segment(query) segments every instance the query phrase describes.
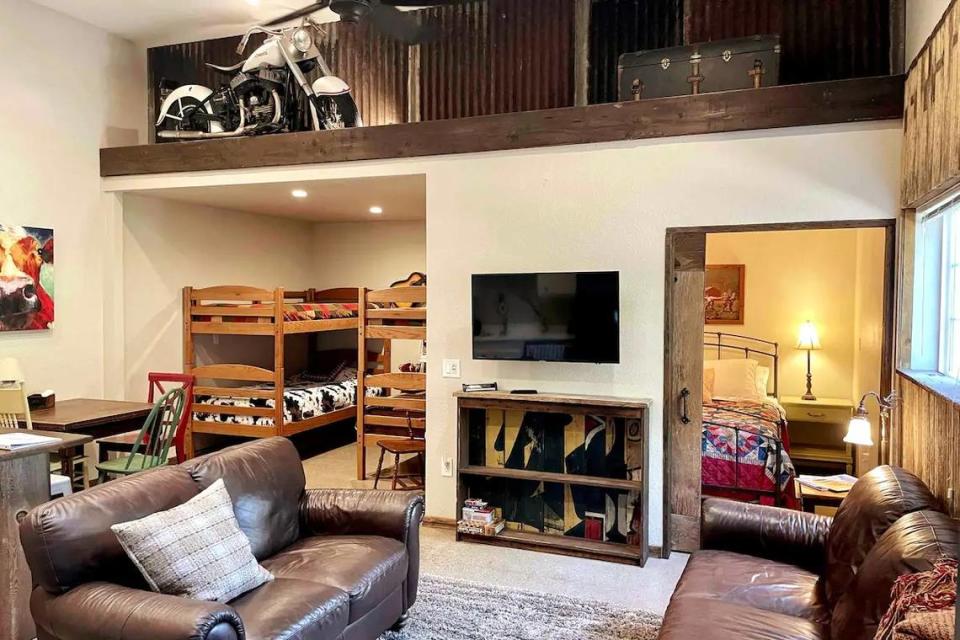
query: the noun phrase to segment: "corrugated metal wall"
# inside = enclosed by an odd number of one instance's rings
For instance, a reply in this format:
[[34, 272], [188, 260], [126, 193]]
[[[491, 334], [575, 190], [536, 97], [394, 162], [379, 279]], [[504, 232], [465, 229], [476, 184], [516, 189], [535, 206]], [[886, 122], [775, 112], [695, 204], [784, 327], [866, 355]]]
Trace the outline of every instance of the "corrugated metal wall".
[[[409, 49], [365, 24], [329, 24], [321, 47], [334, 71], [352, 85], [367, 125], [405, 122], [410, 113], [424, 121], [573, 105], [577, 0], [466, 0], [457, 4], [422, 11], [422, 19], [437, 22], [441, 36], [436, 42]], [[891, 0], [591, 0], [590, 13], [587, 81], [588, 99], [592, 103], [616, 100], [617, 60], [623, 52], [757, 34], [781, 34], [781, 83], [792, 83], [887, 74], [890, 70]], [[197, 82], [215, 87], [224, 79], [203, 66], [204, 61], [230, 65], [239, 60], [234, 50], [239, 38], [224, 39], [154, 48], [149, 51], [150, 86], [156, 103], [156, 87], [162, 78], [182, 83]]]
[[617, 70], [619, 56], [624, 53], [680, 45], [682, 41], [683, 0], [596, 0], [592, 3], [589, 36], [588, 99], [590, 103], [617, 101]]
[[425, 11], [423, 19], [433, 21], [442, 35], [436, 42], [421, 45], [419, 55], [420, 119], [431, 120], [568, 106], [573, 103], [573, 74], [574, 0], [475, 0]]
[[336, 23], [325, 26], [326, 35], [319, 47], [334, 73], [349, 83], [365, 123], [369, 125], [393, 124], [406, 122], [408, 98], [408, 51], [406, 46], [374, 29], [369, 21], [358, 24]]
[[684, 22], [687, 42], [698, 42], [759, 34], [780, 34], [783, 52], [781, 58], [781, 84], [787, 84], [888, 74], [890, 70], [890, 0], [687, 0]]

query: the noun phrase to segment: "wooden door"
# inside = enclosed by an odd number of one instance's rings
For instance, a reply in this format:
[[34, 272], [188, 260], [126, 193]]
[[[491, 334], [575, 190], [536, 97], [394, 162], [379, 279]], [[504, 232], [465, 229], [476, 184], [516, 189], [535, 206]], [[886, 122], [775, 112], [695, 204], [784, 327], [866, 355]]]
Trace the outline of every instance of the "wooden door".
[[666, 241], [666, 272], [664, 402], [664, 499], [663, 552], [666, 557], [671, 550], [692, 551], [699, 547], [701, 484], [701, 447], [704, 308], [703, 301], [706, 233], [668, 230]]

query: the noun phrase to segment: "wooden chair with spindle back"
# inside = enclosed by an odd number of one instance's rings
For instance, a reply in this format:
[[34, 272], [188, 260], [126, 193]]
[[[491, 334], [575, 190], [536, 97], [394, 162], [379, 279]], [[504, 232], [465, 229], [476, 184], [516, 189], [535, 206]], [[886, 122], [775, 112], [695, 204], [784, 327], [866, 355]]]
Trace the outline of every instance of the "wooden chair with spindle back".
[[[193, 388], [195, 384], [195, 377], [190, 374], [176, 373], [148, 372], [148, 391], [147, 402], [151, 403], [168, 391], [171, 385], [178, 385], [185, 391], [185, 407], [173, 441], [173, 446], [177, 464], [187, 461], [185, 437], [194, 399]], [[111, 452], [131, 453], [140, 434], [139, 430], [101, 438], [96, 441], [100, 449], [100, 462], [106, 461]]]
[[134, 442], [132, 452], [97, 464], [101, 483], [107, 481], [111, 475], [129, 475], [159, 466], [167, 464], [169, 451], [178, 430], [186, 405], [185, 390], [181, 387], [166, 392], [156, 402]]

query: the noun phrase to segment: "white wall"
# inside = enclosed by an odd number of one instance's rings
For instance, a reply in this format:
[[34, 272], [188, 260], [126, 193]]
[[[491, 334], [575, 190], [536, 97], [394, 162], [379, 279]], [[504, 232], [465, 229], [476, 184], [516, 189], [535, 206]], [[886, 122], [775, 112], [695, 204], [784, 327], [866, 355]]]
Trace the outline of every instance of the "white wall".
[[[149, 371], [178, 372], [182, 370], [182, 314], [181, 291], [184, 286], [245, 285], [272, 289], [280, 286], [295, 289], [313, 287], [312, 240], [313, 226], [310, 222], [223, 210], [128, 194], [124, 197], [123, 228], [124, 390], [126, 399], [143, 399], [146, 391], [146, 376]], [[201, 336], [197, 345], [198, 363], [225, 356], [228, 362], [258, 364], [272, 368], [272, 338]]]
[[426, 232], [425, 221], [400, 221], [372, 220], [368, 222], [334, 223], [317, 223], [313, 224], [314, 249], [312, 259], [314, 274], [312, 286], [316, 288], [329, 288], [345, 286], [365, 286], [369, 288], [384, 288], [416, 271], [426, 271]]
[[113, 248], [106, 220], [110, 198], [101, 193], [99, 177], [99, 147], [109, 144], [134, 143], [144, 139], [145, 73], [134, 46], [86, 24], [22, 0], [0, 1], [0, 56], [6, 70], [0, 116], [0, 217], [4, 223], [54, 228], [55, 234], [56, 321], [53, 329], [42, 332], [13, 332], [0, 334], [0, 354], [18, 358], [24, 368], [30, 390], [53, 388], [61, 398], [102, 395], [104, 388], [104, 310], [110, 294], [104, 273], [120, 268], [111, 257]]
[[[664, 242], [666, 227], [822, 220], [890, 218], [896, 213], [899, 180], [900, 122], [813, 127], [429, 158], [105, 180], [107, 190], [154, 189], [191, 185], [270, 182], [396, 174], [427, 175], [428, 350], [431, 364], [446, 358], [462, 359], [463, 380], [441, 378], [437, 364], [428, 367], [428, 514], [447, 518], [455, 517], [455, 480], [440, 474], [440, 459], [455, 456], [455, 402], [451, 394], [465, 381], [496, 380], [504, 387], [534, 387], [542, 390], [614, 394], [654, 398], [651, 414], [651, 470], [650, 543], [661, 543]], [[621, 271], [621, 364], [615, 365], [504, 363], [471, 360], [470, 275], [477, 272], [558, 270], [613, 269]]]
[[907, 67], [912, 62], [950, 3], [950, 0], [906, 0], [906, 12], [905, 57]]

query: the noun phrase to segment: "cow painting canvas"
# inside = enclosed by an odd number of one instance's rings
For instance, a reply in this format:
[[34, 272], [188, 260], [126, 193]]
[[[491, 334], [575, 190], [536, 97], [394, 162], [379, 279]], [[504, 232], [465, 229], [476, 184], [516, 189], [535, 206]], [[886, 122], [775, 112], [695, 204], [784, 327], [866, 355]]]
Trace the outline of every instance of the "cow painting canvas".
[[52, 228], [26, 227], [0, 223], [0, 331], [46, 330], [53, 327], [54, 317], [54, 236]]

